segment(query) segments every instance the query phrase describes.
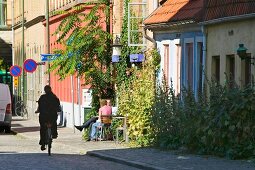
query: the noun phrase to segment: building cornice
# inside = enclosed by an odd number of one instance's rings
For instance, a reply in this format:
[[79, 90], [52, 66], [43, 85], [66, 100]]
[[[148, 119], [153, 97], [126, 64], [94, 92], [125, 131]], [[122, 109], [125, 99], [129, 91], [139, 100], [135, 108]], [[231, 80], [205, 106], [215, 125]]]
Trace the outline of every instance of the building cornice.
[[[22, 21], [21, 20], [16, 23], [15, 24], [13, 27], [14, 30], [16, 30], [22, 27]], [[26, 22], [26, 18], [24, 21], [24, 25]]]
[[189, 24], [193, 24], [196, 22], [193, 20], [184, 20], [182, 21], [175, 22], [163, 23], [158, 23], [146, 25], [143, 27], [146, 29], [148, 29], [152, 31], [157, 30], [164, 30], [171, 29], [182, 26]]
[[11, 27], [9, 26], [0, 26], [0, 31], [11, 31]]
[[202, 22], [198, 23], [201, 25], [209, 25], [221, 23], [235, 21], [242, 20], [246, 19], [255, 18], [255, 13], [252, 13], [248, 14], [240, 15], [236, 16], [232, 16], [220, 18], [215, 19]]
[[45, 15], [42, 15], [38, 16], [35, 18], [25, 23], [24, 24], [25, 27], [28, 28], [44, 20], [45, 19]]

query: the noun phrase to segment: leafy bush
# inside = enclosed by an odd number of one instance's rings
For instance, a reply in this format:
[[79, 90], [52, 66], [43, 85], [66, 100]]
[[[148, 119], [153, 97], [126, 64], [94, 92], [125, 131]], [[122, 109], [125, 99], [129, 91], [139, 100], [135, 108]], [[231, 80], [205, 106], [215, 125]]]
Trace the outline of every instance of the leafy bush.
[[169, 89], [164, 82], [157, 88], [157, 93], [154, 111], [153, 121], [155, 136], [155, 145], [163, 148], [176, 149], [180, 147], [185, 147], [192, 151], [202, 154], [212, 154], [220, 156], [224, 156], [232, 159], [247, 158], [253, 158], [255, 153], [255, 114], [255, 92], [253, 86], [248, 86], [243, 89], [228, 82], [224, 85], [220, 85], [212, 81], [213, 82], [208, 82], [209, 90], [209, 101], [205, 94], [201, 95], [196, 100], [191, 90], [185, 89], [182, 90], [182, 100], [174, 96], [172, 85]]
[[[154, 102], [155, 94], [155, 67], [152, 63], [152, 60], [146, 60], [142, 67], [143, 68], [133, 67], [132, 70], [132, 74], [129, 78], [130, 81], [127, 81], [121, 85], [118, 89], [118, 94], [119, 98], [118, 105], [119, 103], [118, 109], [120, 114], [124, 116], [128, 116], [129, 125], [128, 132], [129, 137], [132, 143], [139, 146], [147, 146], [151, 144], [153, 140], [152, 121], [152, 107]], [[145, 55], [152, 55], [149, 53]]]

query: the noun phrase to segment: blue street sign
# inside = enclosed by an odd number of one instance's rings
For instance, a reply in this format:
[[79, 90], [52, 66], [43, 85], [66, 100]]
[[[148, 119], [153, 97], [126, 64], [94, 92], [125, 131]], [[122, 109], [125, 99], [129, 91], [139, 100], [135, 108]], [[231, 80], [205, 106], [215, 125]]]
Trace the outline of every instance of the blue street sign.
[[130, 54], [130, 62], [143, 62], [144, 60], [144, 55], [142, 54]]
[[56, 60], [55, 59], [60, 56], [60, 54], [40, 54], [41, 56], [41, 61], [43, 62]]
[[119, 60], [120, 56], [118, 55], [112, 55], [112, 63], [116, 63], [120, 61]]
[[35, 71], [37, 67], [37, 65], [36, 61], [35, 61], [32, 59], [29, 59], [25, 60], [25, 61], [23, 65], [24, 69], [26, 72], [30, 72], [31, 73]]
[[14, 66], [11, 66], [10, 70], [10, 74], [15, 77], [17, 77], [21, 75], [22, 69], [22, 68], [16, 65], [12, 65]]

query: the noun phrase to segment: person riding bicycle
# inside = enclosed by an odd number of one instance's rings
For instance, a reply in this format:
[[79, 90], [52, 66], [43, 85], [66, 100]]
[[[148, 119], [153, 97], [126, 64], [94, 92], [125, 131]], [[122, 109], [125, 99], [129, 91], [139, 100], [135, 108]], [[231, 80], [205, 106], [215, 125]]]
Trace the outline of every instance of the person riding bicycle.
[[52, 127], [52, 138], [55, 139], [56, 139], [58, 135], [57, 128], [57, 112], [59, 112], [60, 104], [59, 98], [53, 93], [51, 87], [48, 85], [47, 84], [44, 88], [45, 94], [41, 95], [38, 101], [39, 114], [40, 132], [40, 139], [39, 143], [41, 146], [41, 150], [45, 150], [45, 139], [47, 126], [46, 125], [48, 122], [51, 123]]

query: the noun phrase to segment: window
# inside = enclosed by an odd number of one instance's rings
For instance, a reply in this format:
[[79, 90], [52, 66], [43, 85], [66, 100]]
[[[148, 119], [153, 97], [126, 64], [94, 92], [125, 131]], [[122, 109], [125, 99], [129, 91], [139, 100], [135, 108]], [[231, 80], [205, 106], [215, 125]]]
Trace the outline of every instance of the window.
[[235, 79], [235, 56], [233, 55], [227, 55], [226, 58], [226, 73], [227, 77], [230, 82], [230, 87], [233, 87]]
[[128, 6], [128, 45], [131, 46], [144, 46], [146, 45], [145, 42], [146, 41], [144, 36], [143, 29], [143, 21], [145, 18], [147, 14], [147, 12], [146, 3], [129, 3]]
[[187, 74], [188, 78], [187, 76], [188, 87], [192, 89], [193, 89], [193, 43], [186, 43], [186, 50], [187, 54], [186, 52], [187, 64]]
[[[249, 85], [251, 82], [251, 64], [249, 60], [242, 60], [241, 63], [241, 73], [242, 85], [243, 87]], [[247, 54], [248, 56], [246, 57], [250, 57], [252, 55], [248, 54]]]
[[0, 26], [6, 26], [7, 25], [6, 20], [7, 22], [7, 17], [6, 19], [7, 15], [7, 4], [6, 0], [0, 0]]
[[177, 62], [176, 72], [177, 72], [176, 88], [175, 92], [177, 93], [175, 93], [176, 95], [180, 93], [180, 75], [181, 61], [181, 46], [178, 44], [176, 44], [177, 50], [176, 58]]
[[166, 83], [168, 85], [169, 85], [169, 81], [168, 83], [169, 77], [169, 45], [164, 45], [164, 69], [163, 67]]
[[219, 83], [220, 81], [220, 56], [213, 56], [212, 59], [212, 79]]
[[199, 64], [198, 68], [199, 66], [199, 72], [198, 74], [199, 78], [198, 83], [199, 81], [198, 87], [198, 91], [201, 92], [202, 92], [203, 84], [203, 79], [202, 81], [203, 73], [203, 44], [202, 42], [198, 42], [197, 45], [197, 55]]

